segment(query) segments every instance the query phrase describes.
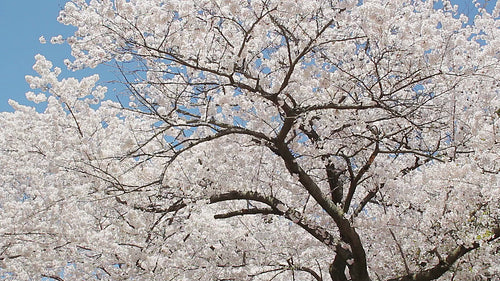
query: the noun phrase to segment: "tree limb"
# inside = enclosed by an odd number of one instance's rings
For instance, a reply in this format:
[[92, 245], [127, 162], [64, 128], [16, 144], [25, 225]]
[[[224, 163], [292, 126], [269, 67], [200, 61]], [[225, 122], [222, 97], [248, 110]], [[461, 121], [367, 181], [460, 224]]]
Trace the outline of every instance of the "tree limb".
[[283, 160], [287, 169], [290, 174], [298, 176], [300, 182], [308, 192], [325, 211], [333, 219], [339, 230], [341, 238], [348, 243], [351, 247], [354, 259], [353, 267], [351, 269], [351, 277], [356, 280], [362, 281], [366, 281], [370, 280], [367, 269], [366, 254], [358, 234], [349, 221], [344, 215], [344, 211], [333, 203], [321, 190], [319, 186], [315, 182], [302, 168], [297, 162], [297, 160], [293, 155], [286, 144], [275, 140], [275, 144], [280, 156]]
[[252, 209], [243, 209], [222, 214], [218, 214], [214, 215], [215, 220], [216, 219], [231, 218], [229, 217], [240, 216], [250, 214], [264, 214], [264, 215], [268, 214], [272, 214], [281, 215], [281, 213], [274, 209], [268, 208], [254, 208]]
[[278, 199], [271, 196], [266, 196], [256, 192], [250, 191], [231, 191], [226, 193], [214, 195], [210, 197], [210, 202], [211, 204], [220, 202], [238, 200], [250, 200], [263, 203], [271, 207], [271, 209], [248, 209], [236, 211], [225, 214], [216, 215], [215, 218], [223, 218], [248, 214], [257, 214], [259, 213], [280, 215], [291, 221], [309, 233], [319, 241], [334, 250], [339, 239], [330, 234], [327, 230], [303, 216], [303, 214], [287, 206]]
[[[404, 276], [389, 279], [386, 281], [429, 281], [437, 279], [447, 272], [455, 262], [466, 254], [480, 247], [480, 242], [473, 242], [472, 244], [467, 246], [463, 245], [458, 246], [450, 252], [446, 258], [440, 260], [438, 264], [437, 264], [431, 268], [415, 273], [411, 273]], [[500, 227], [495, 227], [492, 231], [494, 235], [486, 240], [485, 242], [492, 242], [500, 237]]]

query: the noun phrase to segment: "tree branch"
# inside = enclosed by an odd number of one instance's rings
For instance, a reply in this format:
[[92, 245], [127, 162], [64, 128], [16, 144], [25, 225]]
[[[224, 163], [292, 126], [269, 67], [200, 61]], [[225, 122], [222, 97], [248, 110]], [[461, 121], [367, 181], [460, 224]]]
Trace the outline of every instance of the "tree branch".
[[[445, 259], [440, 260], [438, 264], [437, 264], [431, 268], [416, 273], [412, 273], [399, 277], [386, 280], [388, 281], [429, 281], [434, 280], [440, 277], [450, 269], [455, 262], [466, 254], [480, 247], [480, 242], [474, 242], [469, 246], [459, 245], [449, 253]], [[500, 227], [497, 227], [492, 230], [493, 236], [485, 241], [487, 243], [494, 241], [500, 237]]]
[[352, 222], [353, 218], [357, 217], [362, 210], [363, 210], [367, 203], [375, 197], [380, 188], [381, 188], [386, 184], [384, 183], [383, 183], [374, 190], [369, 191], [367, 195], [363, 198], [358, 207], [356, 208], [351, 216], [351, 220]]
[[301, 271], [306, 272], [310, 274], [318, 281], [323, 281], [319, 274], [318, 274], [312, 269], [308, 267], [302, 266], [294, 266], [292, 270]]
[[251, 214], [262, 214], [266, 215], [269, 214], [282, 215], [281, 213], [276, 210], [269, 208], [255, 208], [251, 209], [243, 209], [222, 214], [218, 214], [214, 215], [214, 219], [219, 219], [230, 218], [230, 217], [246, 215]]
[[366, 254], [359, 236], [348, 220], [344, 216], [344, 211], [333, 203], [321, 190], [319, 186], [315, 182], [301, 167], [286, 144], [275, 140], [275, 145], [280, 155], [284, 162], [286, 167], [290, 174], [298, 176], [300, 182], [308, 192], [325, 211], [333, 219], [339, 230], [341, 238], [348, 243], [351, 247], [354, 259], [354, 262], [350, 272], [352, 278], [361, 281], [370, 280], [367, 269]]
[[226, 193], [214, 195], [210, 197], [210, 202], [211, 204], [220, 202], [238, 200], [250, 200], [263, 203], [271, 207], [271, 209], [247, 209], [231, 212], [224, 214], [216, 215], [215, 218], [223, 218], [248, 214], [257, 214], [259, 213], [280, 215], [291, 221], [309, 233], [319, 241], [331, 248], [335, 249], [339, 239], [330, 234], [328, 231], [314, 222], [307, 219], [303, 214], [296, 210], [287, 206], [277, 198], [270, 196], [265, 196], [256, 192], [250, 191], [231, 191]]
[[357, 186], [362, 177], [369, 169], [371, 165], [374, 161], [379, 152], [379, 144], [377, 140], [375, 143], [375, 147], [369, 158], [365, 164], [359, 171], [357, 175], [351, 181], [351, 183], [344, 203], [343, 210], [345, 213], [348, 212], [351, 202], [355, 192]]
[[45, 278], [53, 279], [59, 281], [63, 281], [65, 280], [60, 277], [55, 275], [50, 275], [42, 274], [41, 276]]

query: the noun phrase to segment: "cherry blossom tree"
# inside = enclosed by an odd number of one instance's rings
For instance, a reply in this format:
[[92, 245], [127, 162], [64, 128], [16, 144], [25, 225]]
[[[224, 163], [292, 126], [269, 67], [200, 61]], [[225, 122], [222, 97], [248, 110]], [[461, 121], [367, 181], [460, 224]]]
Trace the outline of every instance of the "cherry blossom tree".
[[72, 0], [60, 13], [59, 22], [77, 27], [73, 37], [52, 39], [69, 43], [74, 58], [64, 61], [69, 69], [92, 68], [103, 63], [116, 66], [125, 89], [113, 99], [96, 75], [81, 79], [59, 77], [62, 70], [38, 54], [34, 68], [39, 75], [25, 77], [33, 90], [26, 96], [44, 110], [10, 101], [16, 112], [0, 114], [1, 171], [0, 216], [0, 275], [2, 279], [35, 280], [44, 277], [54, 280], [367, 280], [499, 280], [500, 270], [500, 146], [499, 123], [500, 55], [499, 4], [489, 13], [479, 2], [473, 24], [448, 1], [438, 10], [432, 1], [238, 0]]

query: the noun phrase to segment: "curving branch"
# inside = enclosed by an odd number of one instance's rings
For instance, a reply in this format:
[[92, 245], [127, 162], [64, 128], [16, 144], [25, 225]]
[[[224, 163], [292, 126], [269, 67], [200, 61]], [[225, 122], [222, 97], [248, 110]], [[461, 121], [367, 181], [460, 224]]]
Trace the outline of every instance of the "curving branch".
[[47, 278], [59, 281], [64, 281], [64, 279], [58, 276], [54, 275], [49, 275], [43, 274], [41, 275], [43, 278]]
[[348, 212], [351, 202], [359, 182], [365, 173], [367, 172], [374, 161], [376, 157], [379, 153], [379, 143], [377, 140], [375, 143], [375, 147], [369, 158], [365, 164], [364, 165], [359, 171], [357, 175], [351, 180], [350, 186], [343, 206], [343, 210], [344, 212]]
[[222, 219], [227, 218], [252, 214], [261, 214], [265, 215], [270, 214], [281, 215], [283, 214], [274, 209], [268, 208], [253, 208], [251, 209], [244, 209], [236, 211], [234, 211], [222, 214], [218, 214], [214, 215], [215, 220], [216, 219]]
[[334, 221], [338, 228], [341, 238], [351, 246], [354, 261], [353, 265], [350, 269], [351, 275], [355, 280], [366, 281], [370, 280], [367, 268], [366, 254], [360, 238], [354, 227], [351, 224], [349, 220], [345, 218], [343, 210], [335, 204], [322, 192], [320, 188], [309, 174], [298, 164], [297, 160], [285, 143], [276, 140], [275, 145], [280, 155], [284, 162], [286, 167], [290, 174], [297, 175], [301, 184], [315, 200], [326, 212]]
[[6, 260], [9, 259], [15, 259], [23, 256], [21, 255], [11, 255], [9, 256], [0, 256], [0, 261]]
[[210, 197], [210, 203], [212, 204], [225, 201], [244, 200], [250, 200], [263, 203], [269, 206], [270, 208], [245, 209], [222, 214], [215, 215], [216, 219], [227, 218], [241, 215], [254, 214], [273, 214], [282, 216], [296, 224], [309, 233], [319, 241], [332, 249], [336, 249], [339, 239], [335, 237], [324, 228], [312, 221], [308, 219], [300, 212], [287, 206], [281, 201], [275, 197], [263, 195], [257, 192], [249, 191], [230, 191], [230, 192], [214, 195]]
[[323, 281], [323, 278], [317, 273], [312, 269], [308, 267], [302, 266], [293, 266], [293, 267], [289, 269], [296, 271], [301, 271], [306, 272], [313, 276], [317, 281]]
[[[159, 206], [155, 205], [151, 205], [144, 207], [145, 206], [134, 205], [133, 208], [144, 212], [163, 214], [167, 213], [176, 212], [187, 206], [181, 199], [166, 208]], [[115, 197], [116, 199], [119, 203], [127, 205], [127, 202], [123, 200], [119, 199], [119, 197]]]
[[[421, 271], [414, 273], [410, 273], [404, 276], [389, 279], [386, 281], [429, 281], [437, 279], [449, 270], [454, 263], [466, 254], [476, 249], [480, 248], [480, 242], [474, 242], [470, 245], [460, 245], [448, 253], [447, 257], [443, 259], [441, 258], [439, 262], [431, 268]], [[493, 235], [484, 242], [489, 243], [500, 238], [500, 226], [492, 230]]]
[[385, 184], [386, 183], [383, 183], [379, 185], [381, 186], [377, 186], [375, 190], [372, 190], [368, 192], [354, 211], [351, 216], [351, 221], [356, 217], [357, 217], [367, 204], [369, 202], [375, 197], [377, 193]]

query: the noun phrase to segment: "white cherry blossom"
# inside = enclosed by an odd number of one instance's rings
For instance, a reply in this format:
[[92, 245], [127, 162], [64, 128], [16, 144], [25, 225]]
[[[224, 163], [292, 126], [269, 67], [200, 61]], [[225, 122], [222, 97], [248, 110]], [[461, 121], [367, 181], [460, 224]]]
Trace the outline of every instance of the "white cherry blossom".
[[96, 74], [81, 79], [60, 77], [62, 72], [42, 55], [35, 56], [34, 75], [25, 76], [32, 90], [25, 96], [37, 106], [9, 102], [16, 112], [0, 114], [0, 238], [0, 276], [17, 280], [38, 280], [43, 277], [59, 280], [324, 280], [339, 281], [498, 280], [500, 245], [500, 98], [500, 33], [497, 6], [491, 15], [481, 5], [472, 25], [446, 0], [442, 9], [435, 9], [434, 1], [378, 0], [355, 1], [297, 0], [242, 1], [210, 0], [74, 0], [66, 4], [58, 20], [77, 29], [72, 37], [53, 36], [51, 43], [68, 43], [74, 56], [63, 61], [69, 69], [92, 68], [104, 64], [117, 66], [124, 86], [120, 92], [109, 91]]

